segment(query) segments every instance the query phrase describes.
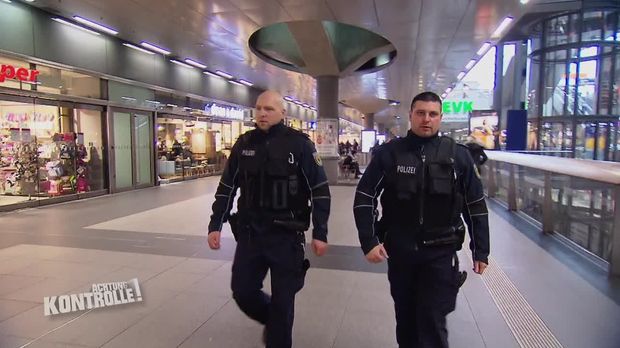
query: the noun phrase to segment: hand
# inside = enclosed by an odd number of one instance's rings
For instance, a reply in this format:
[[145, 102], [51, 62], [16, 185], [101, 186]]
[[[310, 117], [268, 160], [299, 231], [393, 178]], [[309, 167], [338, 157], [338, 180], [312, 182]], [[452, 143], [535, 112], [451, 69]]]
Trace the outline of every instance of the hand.
[[478, 274], [482, 274], [487, 267], [489, 265], [481, 261], [474, 261], [474, 269], [473, 267], [474, 272]]
[[328, 247], [328, 243], [315, 239], [313, 239], [311, 245], [313, 251], [316, 256], [323, 256], [326, 252]]
[[220, 249], [220, 245], [221, 233], [220, 231], [213, 231], [208, 234], [208, 244], [211, 249], [215, 250]]
[[366, 258], [369, 262], [374, 263], [379, 263], [384, 261], [389, 258], [387, 253], [383, 245], [384, 244], [379, 244], [366, 254]]

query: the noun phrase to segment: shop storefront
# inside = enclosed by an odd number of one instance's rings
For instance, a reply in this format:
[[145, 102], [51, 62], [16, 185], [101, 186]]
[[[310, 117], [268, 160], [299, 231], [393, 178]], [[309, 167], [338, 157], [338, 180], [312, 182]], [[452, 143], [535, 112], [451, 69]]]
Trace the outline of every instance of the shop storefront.
[[[0, 149], [0, 212], [152, 186], [158, 184], [158, 154], [167, 160], [176, 138], [181, 145], [184, 137], [188, 139], [187, 149], [198, 154], [190, 159], [197, 163], [222, 163], [236, 139], [251, 126], [245, 123], [250, 117], [238, 117], [239, 109], [210, 103], [211, 110], [202, 109], [207, 100], [250, 106], [261, 91], [248, 86], [239, 86], [208, 75], [201, 69], [180, 65], [144, 50], [135, 50], [123, 40], [113, 36], [82, 30], [76, 24], [69, 28], [55, 20], [57, 16], [22, 2], [0, 2], [0, 25], [2, 32], [11, 33], [11, 40], [0, 40]], [[194, 109], [202, 112], [192, 120], [198, 125], [193, 131], [188, 123], [178, 128], [157, 119], [176, 119], [177, 115], [191, 115]], [[160, 125], [174, 134], [170, 136], [157, 129]], [[171, 140], [158, 143], [158, 135]], [[213, 135], [200, 138], [196, 132]], [[43, 37], [47, 40], [32, 40]]]
[[188, 179], [192, 179], [221, 173], [232, 148], [237, 139], [245, 132], [253, 128], [252, 122], [248, 120], [248, 112], [242, 108], [222, 105], [213, 103], [208, 103], [203, 110], [194, 110], [189, 114], [158, 113], [156, 130], [157, 134], [156, 147], [157, 169], [158, 177], [161, 183], [165, 183]]
[[2, 69], [0, 81], [0, 210], [9, 207], [27, 207], [107, 193], [104, 115], [104, 106], [68, 101], [75, 97], [100, 98], [100, 79], [85, 75], [8, 58], [0, 57]]

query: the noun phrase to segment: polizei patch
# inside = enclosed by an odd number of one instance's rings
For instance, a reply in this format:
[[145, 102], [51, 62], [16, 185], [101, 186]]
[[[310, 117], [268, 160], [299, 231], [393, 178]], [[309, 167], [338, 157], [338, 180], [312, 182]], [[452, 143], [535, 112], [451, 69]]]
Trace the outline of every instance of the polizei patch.
[[398, 165], [397, 168], [397, 173], [407, 174], [411, 174], [415, 175], [416, 173], [416, 167], [414, 166], [406, 166]]
[[242, 150], [241, 154], [243, 155], [241, 156], [246, 156], [250, 157], [255, 156], [256, 151], [255, 150], [251, 150], [245, 149], [243, 150]]

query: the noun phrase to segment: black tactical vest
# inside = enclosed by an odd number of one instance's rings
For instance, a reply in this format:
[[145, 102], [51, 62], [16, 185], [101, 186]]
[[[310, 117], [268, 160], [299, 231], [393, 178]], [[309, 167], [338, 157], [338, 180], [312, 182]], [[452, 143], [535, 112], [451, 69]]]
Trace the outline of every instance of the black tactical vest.
[[254, 131], [248, 132], [242, 136], [239, 153], [239, 170], [238, 174], [241, 191], [241, 195], [238, 203], [241, 211], [249, 215], [266, 219], [291, 219], [299, 221], [309, 222], [309, 214], [310, 210], [308, 201], [310, 194], [304, 179], [301, 175], [299, 159], [302, 154], [302, 142], [298, 137], [303, 136], [290, 129], [286, 128], [273, 136], [267, 137]]
[[383, 214], [390, 229], [409, 230], [419, 233], [421, 238], [425, 240], [441, 237], [454, 232], [454, 227], [460, 225], [460, 215], [463, 202], [463, 198], [458, 186], [455, 162], [456, 144], [453, 139], [446, 137], [441, 137], [426, 144], [419, 149], [415, 149], [407, 139], [396, 142], [390, 148], [394, 166], [386, 174], [386, 182], [382, 200]]

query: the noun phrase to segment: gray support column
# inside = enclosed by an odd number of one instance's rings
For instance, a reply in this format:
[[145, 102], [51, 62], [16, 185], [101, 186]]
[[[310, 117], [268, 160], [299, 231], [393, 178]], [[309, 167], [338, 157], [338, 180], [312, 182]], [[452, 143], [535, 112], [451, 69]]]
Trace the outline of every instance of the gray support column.
[[339, 78], [336, 76], [316, 76], [317, 84], [317, 97], [318, 101], [317, 118], [317, 136], [321, 135], [323, 139], [317, 139], [317, 149], [322, 159], [323, 164], [328, 180], [329, 184], [336, 184], [338, 177], [338, 137], [339, 133], [338, 116], [338, 94]]
[[493, 94], [493, 108], [497, 113], [499, 117], [499, 121], [498, 126], [499, 129], [505, 129], [506, 125], [505, 116], [502, 109], [503, 103], [503, 97], [502, 99], [503, 91], [503, 44], [497, 44], [496, 47], [495, 72], [495, 85], [494, 83], [495, 88]]
[[363, 125], [365, 130], [374, 130], [374, 113], [369, 113], [364, 115], [364, 120]]
[[516, 48], [514, 60], [515, 60], [514, 65], [515, 69], [514, 74], [513, 93], [512, 100], [512, 109], [524, 109], [525, 103], [525, 98], [527, 91], [525, 91], [525, 80], [526, 78], [525, 73], [527, 61], [527, 46], [526, 42], [516, 42]]

